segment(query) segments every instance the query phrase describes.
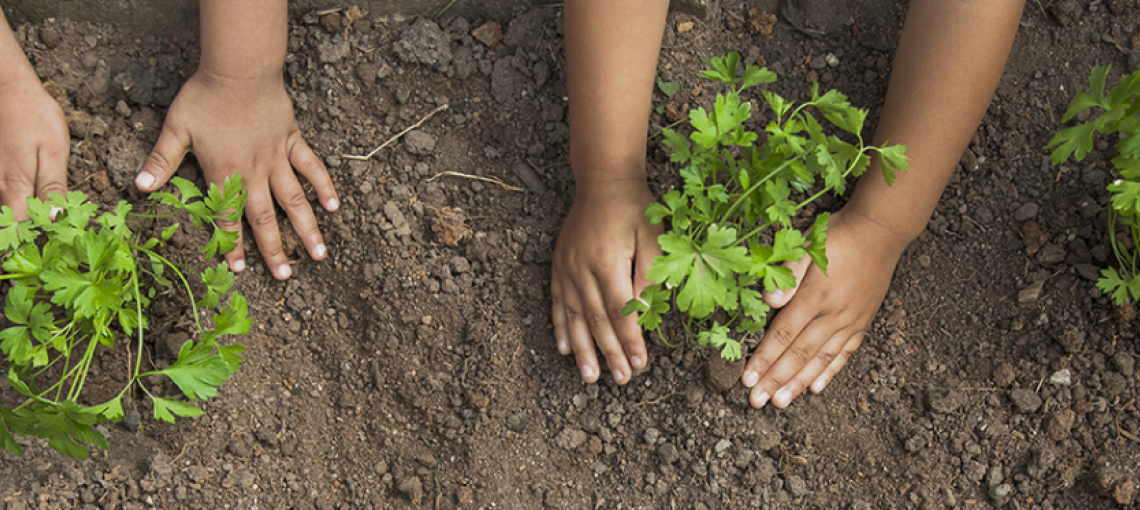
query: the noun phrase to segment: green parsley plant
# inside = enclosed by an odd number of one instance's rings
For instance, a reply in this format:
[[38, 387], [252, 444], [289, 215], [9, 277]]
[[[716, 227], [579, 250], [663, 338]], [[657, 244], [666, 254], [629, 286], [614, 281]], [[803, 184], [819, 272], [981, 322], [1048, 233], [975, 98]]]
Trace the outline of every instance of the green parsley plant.
[[[164, 229], [159, 238], [144, 238], [136, 233], [138, 220], [170, 216], [132, 213], [132, 206], [121, 200], [113, 210], [96, 215], [98, 207], [81, 192], [71, 191], [64, 196], [54, 195], [47, 201], [28, 198], [28, 220], [16, 222], [11, 207], [0, 208], [0, 280], [8, 280], [3, 312], [10, 326], [0, 332], [0, 349], [6, 363], [8, 384], [25, 399], [13, 407], [0, 406], [0, 447], [21, 456], [23, 452], [14, 435], [47, 438], [51, 447], [76, 459], [86, 459], [91, 445], [106, 449], [109, 443], [93, 425], [124, 418], [123, 397], [135, 386], [152, 399], [154, 417], [167, 421], [204, 414], [192, 401], [215, 396], [220, 385], [238, 369], [244, 347], [240, 344], [223, 345], [217, 342], [222, 335], [248, 334], [251, 324], [245, 299], [234, 291], [226, 305], [222, 303], [235, 281], [224, 262], [199, 275], [207, 290], [196, 302], [183, 270], [155, 251], [176, 232], [178, 223]], [[238, 233], [217, 228], [217, 220], [240, 221], [246, 198], [237, 174], [220, 188], [213, 184], [205, 197], [192, 183], [180, 178], [171, 179], [180, 195], [162, 192], [150, 194], [155, 201], [187, 212], [197, 227], [214, 226], [213, 236], [201, 250], [211, 257], [234, 249]], [[182, 345], [175, 362], [162, 370], [143, 371], [143, 341], [148, 322], [144, 311], [163, 286], [179, 288], [190, 298], [197, 334]], [[89, 403], [82, 391], [95, 357], [118, 343], [127, 343], [126, 383], [110, 401]], [[188, 400], [153, 394], [147, 383], [152, 377], [168, 377]], [[213, 310], [213, 329], [205, 328], [199, 320], [199, 309]], [[136, 343], [133, 357], [128, 345]]]
[[[623, 307], [622, 314], [640, 313], [639, 324], [647, 330], [658, 331], [664, 314], [674, 308], [687, 315], [686, 330], [696, 329], [697, 344], [718, 349], [724, 359], [732, 361], [742, 357], [741, 343], [730, 334], [753, 335], [765, 328], [770, 307], [762, 300], [761, 290], [791, 289], [797, 284], [794, 274], [783, 263], [808, 255], [825, 274], [828, 264], [825, 248], [828, 213], [819, 214], [807, 234], [792, 227], [792, 220], [802, 208], [826, 193], [843, 194], [849, 177], [862, 175], [870, 165], [871, 152], [877, 154], [886, 183], [893, 183], [896, 172], [909, 170], [905, 146], [898, 145], [867, 146], [861, 138], [867, 111], [850, 106], [845, 95], [833, 90], [820, 95], [816, 85], [808, 102], [797, 105], [767, 90], [759, 91], [774, 117], [764, 128], [764, 138], [743, 126], [752, 116], [753, 103], [741, 100], [740, 93], [747, 88], [776, 81], [775, 73], [750, 64], [738, 75], [739, 54], [732, 53], [706, 61], [710, 67], [699, 76], [729, 86], [729, 92], [717, 95], [711, 113], [700, 107], [688, 113], [693, 132], [687, 137], [670, 129], [664, 130], [665, 145], [671, 149], [671, 161], [679, 164], [684, 189], [669, 191], [659, 203], [649, 204], [644, 216], [655, 224], [669, 219], [669, 229], [657, 239], [665, 255], [655, 258], [647, 276], [655, 282]], [[844, 132], [853, 143], [826, 133], [813, 111]], [[796, 198], [800, 193], [809, 193], [805, 199]]]
[[[1080, 162], [1093, 150], [1093, 133], [1104, 135], [1120, 134], [1116, 145], [1119, 155], [1111, 161], [1120, 177], [1106, 187], [1110, 193], [1109, 232], [1110, 241], [1119, 269], [1110, 267], [1102, 270], [1096, 287], [1111, 296], [1118, 305], [1140, 301], [1140, 262], [1136, 248], [1140, 238], [1140, 69], [1126, 76], [1105, 96], [1105, 81], [1110, 68], [1105, 66], [1093, 68], [1089, 81], [1091, 91], [1076, 94], [1063, 118], [1065, 123], [1084, 110], [1095, 107], [1104, 110], [1101, 115], [1082, 124], [1059, 131], [1049, 143], [1049, 147], [1056, 146], [1051, 156], [1053, 164], [1063, 163], [1071, 157]], [[1117, 221], [1123, 222], [1132, 240], [1132, 248], [1124, 246], [1116, 237]]]

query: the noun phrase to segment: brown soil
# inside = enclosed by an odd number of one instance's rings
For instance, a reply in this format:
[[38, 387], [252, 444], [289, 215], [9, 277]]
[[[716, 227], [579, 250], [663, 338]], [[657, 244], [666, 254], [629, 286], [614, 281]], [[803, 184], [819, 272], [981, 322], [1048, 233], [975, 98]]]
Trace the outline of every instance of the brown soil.
[[[477, 19], [421, 20], [367, 16], [344, 28], [339, 14], [304, 16], [291, 29], [286, 80], [307, 139], [325, 158], [344, 202], [340, 213], [318, 213], [333, 254], [321, 264], [309, 260], [293, 235], [296, 277], [285, 283], [274, 281], [255, 257], [237, 285], [250, 301], [254, 327], [243, 368], [205, 408], [207, 416], [167, 426], [144, 414], [136, 431], [114, 423], [102, 427], [113, 447], [79, 463], [25, 438], [25, 457], [0, 454], [0, 502], [7, 508], [661, 508], [952, 508], [1091, 509], [1130, 506], [1140, 475], [1136, 321], [1122, 322], [1091, 279], [1108, 261], [1104, 186], [1112, 179], [1107, 151], [1055, 168], [1044, 148], [1074, 92], [1084, 89], [1092, 65], [1112, 64], [1111, 84], [1140, 60], [1140, 8], [1134, 0], [1029, 1], [1000, 90], [925, 232], [907, 251], [865, 345], [823, 395], [802, 397], [786, 410], [750, 408], [745, 389], [707, 390], [702, 350], [651, 345], [652, 366], [627, 386], [581, 383], [572, 362], [556, 354], [549, 324], [549, 260], [559, 225], [572, 200], [560, 7], [533, 7], [498, 32]], [[773, 2], [724, 2], [708, 20], [671, 15], [659, 67], [661, 79], [682, 84], [651, 122], [653, 132], [691, 105], [709, 105], [716, 92], [695, 80], [703, 59], [734, 49], [778, 72], [777, 92], [799, 98], [815, 79], [876, 112], [881, 103], [905, 6], [884, 0], [864, 0], [780, 11]], [[71, 185], [104, 203], [141, 198], [130, 183], [138, 161], [152, 146], [176, 86], [194, 71], [199, 51], [194, 40], [137, 40], [110, 27], [59, 20], [17, 27], [26, 52], [70, 112], [88, 113], [104, 129], [73, 129]], [[652, 187], [660, 193], [677, 181], [657, 141], [649, 143]], [[364, 154], [445, 103], [449, 108], [368, 162], [343, 156]], [[153, 334], [161, 356], [165, 336], [187, 334], [174, 322]], [[449, 49], [431, 54], [417, 40], [444, 37]], [[1071, 386], [1049, 382], [1060, 369], [1071, 372]], [[506, 186], [442, 173], [457, 172], [502, 181]], [[179, 257], [204, 263], [188, 243]], [[202, 182], [192, 162], [179, 173]], [[10, 404], [15, 395], [4, 387], [0, 400]]]

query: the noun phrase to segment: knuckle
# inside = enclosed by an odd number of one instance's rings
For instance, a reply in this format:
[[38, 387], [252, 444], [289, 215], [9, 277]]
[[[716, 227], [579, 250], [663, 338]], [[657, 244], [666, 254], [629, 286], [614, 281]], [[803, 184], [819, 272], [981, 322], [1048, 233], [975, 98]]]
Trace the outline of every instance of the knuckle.
[[39, 187], [39, 196], [45, 199], [51, 195], [58, 195], [62, 196], [66, 194], [66, 186], [59, 182], [48, 182]]
[[302, 189], [299, 188], [296, 190], [288, 192], [279, 197], [279, 201], [284, 209], [291, 210], [304, 207], [308, 205], [308, 201]]
[[768, 336], [776, 345], [782, 349], [785, 349], [793, 343], [795, 337], [788, 329], [778, 328], [771, 331]]
[[586, 318], [589, 326], [592, 330], [596, 331], [603, 327], [607, 327], [609, 323], [607, 315], [603, 313], [589, 313]]
[[815, 355], [815, 353], [801, 347], [794, 347], [786, 350], [788, 358], [801, 367], [807, 365]]
[[157, 151], [152, 151], [148, 156], [146, 162], [147, 166], [152, 166], [157, 168], [164, 173], [169, 172], [172, 168], [173, 162], [164, 155]]
[[570, 306], [566, 306], [566, 316], [568, 321], [573, 322], [577, 322], [583, 320], [583, 315], [580, 310]]
[[276, 224], [276, 214], [272, 207], [255, 210], [247, 210], [247, 219], [254, 228], [267, 227]]

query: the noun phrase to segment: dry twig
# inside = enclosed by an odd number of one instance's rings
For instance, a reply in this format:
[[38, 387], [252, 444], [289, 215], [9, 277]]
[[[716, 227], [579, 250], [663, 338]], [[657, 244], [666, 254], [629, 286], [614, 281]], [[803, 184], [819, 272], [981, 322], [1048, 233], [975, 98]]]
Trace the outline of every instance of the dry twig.
[[497, 185], [508, 191], [523, 192], [525, 189], [509, 185], [494, 177], [485, 177], [450, 171], [446, 171], [435, 175], [426, 181], [428, 182], [432, 182], [443, 176], [452, 176], [476, 180], [492, 183]]
[[366, 155], [362, 156], [358, 155], [342, 155], [343, 158], [353, 160], [369, 160], [379, 152], [401, 138], [409, 132], [419, 127], [436, 114], [449, 108], [449, 104], [443, 104], [425, 116], [416, 123], [390, 138], [382, 144]]

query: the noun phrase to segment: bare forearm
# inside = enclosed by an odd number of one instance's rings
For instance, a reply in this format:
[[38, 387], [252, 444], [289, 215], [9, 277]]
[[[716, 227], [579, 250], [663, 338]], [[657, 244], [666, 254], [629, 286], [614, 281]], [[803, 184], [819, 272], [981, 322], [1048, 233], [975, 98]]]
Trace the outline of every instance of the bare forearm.
[[571, 135], [571, 164], [580, 190], [622, 179], [645, 179], [645, 142], [656, 66], [668, 5], [665, 0], [570, 0], [565, 6]]
[[900, 42], [882, 116], [875, 135], [875, 143], [905, 144], [910, 161], [910, 173], [900, 175], [890, 188], [878, 173], [877, 162], [861, 180], [847, 209], [870, 219], [896, 234], [903, 247], [917, 236], [925, 226], [956, 164], [987, 109], [999, 80], [1015, 36], [1024, 0], [914, 0], [911, 4]]
[[279, 77], [286, 53], [288, 23], [287, 0], [202, 0], [200, 4], [202, 55], [201, 69], [216, 77], [243, 80]]
[[19, 81], [28, 80], [39, 80], [29, 63], [10, 29], [2, 8], [0, 8], [0, 87]]

